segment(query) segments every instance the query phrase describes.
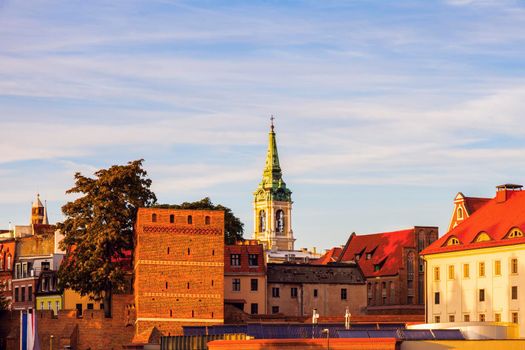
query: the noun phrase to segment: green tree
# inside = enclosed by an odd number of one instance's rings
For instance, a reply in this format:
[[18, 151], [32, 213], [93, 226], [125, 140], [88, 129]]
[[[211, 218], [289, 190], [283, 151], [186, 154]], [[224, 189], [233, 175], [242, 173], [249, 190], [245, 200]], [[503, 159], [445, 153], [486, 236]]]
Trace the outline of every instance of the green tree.
[[126, 267], [123, 263], [127, 253], [132, 252], [133, 246], [133, 231], [138, 208], [150, 206], [156, 202], [156, 195], [150, 190], [151, 180], [147, 178], [147, 173], [142, 167], [143, 159], [129, 162], [125, 165], [115, 165], [107, 169], [97, 170], [94, 178], [86, 177], [77, 172], [74, 177], [75, 185], [65, 193], [77, 194], [78, 198], [64, 205], [62, 211], [66, 218], [58, 227], [65, 236], [59, 246], [68, 252], [59, 270], [59, 279], [62, 288], [70, 288], [83, 295], [88, 295], [96, 300], [103, 300], [105, 315], [111, 318], [111, 307], [112, 293], [124, 291], [126, 284]]
[[167, 204], [157, 205], [161, 208], [182, 209], [192, 209], [215, 210], [220, 210], [224, 211], [225, 215], [225, 244], [235, 244], [236, 241], [240, 241], [244, 240], [243, 238], [244, 228], [244, 224], [233, 213], [230, 208], [225, 207], [219, 204], [217, 205], [213, 204], [209, 197], [205, 197], [202, 200], [194, 202], [185, 202], [181, 204], [177, 205], [173, 205]]

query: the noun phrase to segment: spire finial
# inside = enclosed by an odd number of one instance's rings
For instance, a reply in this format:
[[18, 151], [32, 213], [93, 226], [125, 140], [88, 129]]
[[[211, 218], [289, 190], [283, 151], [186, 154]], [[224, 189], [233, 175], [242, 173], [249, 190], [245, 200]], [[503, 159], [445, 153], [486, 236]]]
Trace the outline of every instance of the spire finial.
[[272, 113], [270, 120], [271, 120], [271, 130], [273, 133], [274, 129], [274, 119], [275, 119]]

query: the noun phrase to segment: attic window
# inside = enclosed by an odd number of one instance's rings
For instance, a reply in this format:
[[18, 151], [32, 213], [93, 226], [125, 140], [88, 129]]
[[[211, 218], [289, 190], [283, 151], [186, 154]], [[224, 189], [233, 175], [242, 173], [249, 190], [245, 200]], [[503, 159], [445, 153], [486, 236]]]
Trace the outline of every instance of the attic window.
[[355, 257], [355, 261], [359, 261], [360, 257], [360, 254], [356, 254]]
[[385, 264], [386, 260], [386, 258], [383, 259], [383, 260], [376, 264], [374, 264], [374, 272], [380, 271], [384, 264]]
[[372, 256], [372, 254], [370, 253], [366, 253], [366, 260], [370, 260]]
[[458, 207], [457, 212], [457, 219], [463, 219], [463, 211], [461, 207]]
[[491, 239], [489, 235], [485, 232], [480, 232], [476, 237], [474, 240], [474, 242], [479, 242], [490, 241]]
[[511, 229], [507, 236], [507, 238], [516, 238], [523, 237], [523, 232], [518, 228], [515, 228]]
[[458, 245], [460, 244], [460, 242], [456, 237], [453, 237], [449, 238], [446, 244], [447, 246]]

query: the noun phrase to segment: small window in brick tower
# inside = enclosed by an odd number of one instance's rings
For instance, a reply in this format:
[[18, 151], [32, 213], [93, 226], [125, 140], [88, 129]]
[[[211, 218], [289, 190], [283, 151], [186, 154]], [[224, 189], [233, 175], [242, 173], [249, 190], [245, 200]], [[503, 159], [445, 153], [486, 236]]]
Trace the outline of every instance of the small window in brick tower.
[[173, 214], [171, 214], [170, 217], [170, 223], [174, 223], [175, 220], [173, 219], [175, 219]]
[[211, 220], [209, 216], [206, 216], [205, 219], [205, 223], [206, 225], [210, 225]]
[[192, 216], [190, 215], [188, 215], [187, 219], [187, 223], [190, 224], [192, 224], [193, 220], [192, 221]]
[[156, 222], [157, 220], [157, 214], [153, 213], [152, 216], [152, 222]]

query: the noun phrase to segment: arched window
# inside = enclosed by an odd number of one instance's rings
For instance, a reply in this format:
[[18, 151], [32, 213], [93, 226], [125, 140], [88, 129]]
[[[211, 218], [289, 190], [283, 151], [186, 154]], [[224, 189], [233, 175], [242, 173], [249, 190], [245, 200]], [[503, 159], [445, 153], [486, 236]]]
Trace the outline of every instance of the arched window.
[[460, 207], [458, 207], [457, 212], [457, 219], [463, 219], [463, 209]]
[[285, 220], [284, 217], [284, 211], [280, 209], [276, 211], [276, 218], [275, 216], [276, 224], [276, 232], [279, 233], [283, 233], [284, 231]]
[[188, 215], [187, 219], [187, 223], [190, 224], [192, 224], [193, 220], [192, 219], [192, 215]]
[[206, 216], [205, 219], [205, 223], [206, 225], [210, 225], [211, 220], [210, 217], [211, 216]]
[[516, 238], [523, 237], [523, 232], [518, 228], [512, 228], [509, 232], [507, 236], [507, 238]]
[[154, 213], [152, 215], [152, 222], [156, 222], [157, 220], [157, 215], [158, 214]]
[[414, 265], [415, 255], [412, 251], [408, 253], [407, 258], [407, 271], [410, 278], [410, 275], [411, 273], [413, 278], [414, 269]]
[[174, 223], [175, 219], [173, 214], [171, 214], [170, 217], [170, 223]]
[[446, 245], [448, 246], [455, 245], [459, 245], [460, 243], [460, 241], [455, 237], [451, 237], [447, 240]]
[[480, 232], [476, 237], [474, 240], [474, 242], [479, 242], [490, 241], [491, 239], [489, 235], [485, 232]]
[[266, 229], [266, 214], [264, 210], [260, 210], [259, 213], [259, 232], [264, 232]]

